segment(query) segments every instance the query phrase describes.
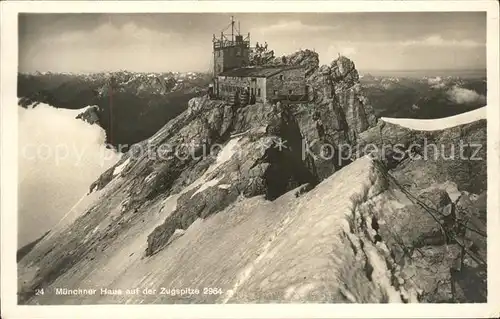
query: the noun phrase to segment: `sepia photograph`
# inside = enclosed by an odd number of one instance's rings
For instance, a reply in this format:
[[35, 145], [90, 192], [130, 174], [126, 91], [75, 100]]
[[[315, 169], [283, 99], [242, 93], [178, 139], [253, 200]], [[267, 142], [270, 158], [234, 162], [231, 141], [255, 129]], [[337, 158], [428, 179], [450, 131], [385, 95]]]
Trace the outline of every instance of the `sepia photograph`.
[[[278, 4], [262, 3], [263, 10], [244, 11], [220, 1], [205, 12], [202, 4], [169, 12], [56, 10], [52, 12], [21, 11], [12, 15], [17, 24], [10, 29], [14, 51], [12, 105], [2, 104], [4, 122], [18, 129], [13, 136], [2, 126], [2, 145], [10, 138], [16, 146], [15, 167], [7, 166], [7, 146], [2, 148], [2, 191], [16, 196], [2, 195], [2, 255], [6, 255], [6, 228], [16, 257], [2, 257], [2, 284], [10, 277], [9, 296], [17, 306], [126, 305], [233, 304], [488, 304], [492, 303], [492, 251], [489, 228], [498, 226], [498, 118], [498, 74], [498, 11], [494, 13], [495, 29], [488, 28], [494, 7], [485, 2], [478, 9], [423, 11], [408, 10], [364, 11], [300, 11]], [[7, 199], [17, 211], [6, 211]], [[5, 275], [6, 264], [15, 271]], [[6, 225], [6, 215], [16, 223]]]

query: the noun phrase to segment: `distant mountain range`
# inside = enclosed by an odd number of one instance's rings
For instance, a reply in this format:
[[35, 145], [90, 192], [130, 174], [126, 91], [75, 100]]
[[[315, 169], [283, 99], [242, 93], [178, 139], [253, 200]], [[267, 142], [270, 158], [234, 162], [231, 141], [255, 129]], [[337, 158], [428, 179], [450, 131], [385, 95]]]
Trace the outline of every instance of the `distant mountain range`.
[[391, 70], [359, 70], [362, 76], [370, 74], [374, 76], [395, 77], [408, 77], [412, 78], [433, 77], [437, 76], [446, 77], [450, 76], [454, 77], [469, 78], [477, 78], [486, 77], [486, 68], [482, 69], [425, 69]]
[[470, 111], [486, 105], [487, 88], [486, 77], [475, 77], [467, 78], [455, 76], [428, 76], [416, 77], [394, 76], [384, 76], [365, 73], [359, 80], [365, 89], [365, 93], [370, 100], [375, 111], [378, 116], [426, 119], [433, 119], [451, 116]]
[[[151, 136], [170, 120], [174, 118], [187, 108], [187, 102], [194, 97], [204, 95], [212, 76], [207, 73], [186, 72], [140, 73], [126, 71], [84, 74], [40, 72], [30, 73], [20, 73], [18, 77], [18, 90], [19, 104], [25, 107], [39, 103], [45, 103], [58, 108], [79, 109], [92, 105], [98, 106], [94, 115], [98, 120], [92, 120], [104, 128], [107, 134], [107, 142], [115, 146], [121, 145], [122, 150], [127, 150], [127, 146], [141, 141]], [[374, 70], [360, 75], [360, 83], [368, 100], [377, 116], [418, 118], [426, 119], [447, 117], [476, 109], [486, 104], [486, 81], [485, 70], [404, 70], [386, 71]], [[317, 57], [307, 50], [286, 57], [289, 63], [302, 64], [309, 68], [318, 66]], [[268, 58], [270, 64], [284, 58]]]
[[80, 109], [90, 105], [97, 105], [99, 110], [98, 116], [100, 125], [106, 130], [108, 142], [113, 145], [131, 145], [151, 136], [168, 121], [181, 113], [187, 106], [189, 99], [204, 94], [210, 79], [210, 75], [202, 73], [173, 73], [134, 73], [126, 71], [116, 72], [88, 74], [54, 73], [49, 72], [29, 74], [18, 74], [18, 90], [19, 104], [25, 107], [39, 103], [46, 103], [57, 108]]

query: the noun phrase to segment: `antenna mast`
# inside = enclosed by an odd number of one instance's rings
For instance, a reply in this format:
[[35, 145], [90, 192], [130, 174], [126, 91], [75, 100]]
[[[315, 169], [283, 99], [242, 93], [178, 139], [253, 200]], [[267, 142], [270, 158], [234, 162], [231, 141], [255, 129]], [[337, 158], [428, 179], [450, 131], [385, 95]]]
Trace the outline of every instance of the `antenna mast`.
[[231, 41], [234, 42], [234, 22], [235, 24], [234, 18], [235, 17], [231, 16]]

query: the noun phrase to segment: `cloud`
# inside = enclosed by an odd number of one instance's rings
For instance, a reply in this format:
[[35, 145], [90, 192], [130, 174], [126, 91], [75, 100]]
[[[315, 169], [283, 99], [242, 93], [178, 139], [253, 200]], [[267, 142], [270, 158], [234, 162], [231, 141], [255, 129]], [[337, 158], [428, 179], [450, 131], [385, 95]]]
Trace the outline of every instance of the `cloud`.
[[325, 52], [319, 52], [320, 58], [320, 64], [331, 64], [332, 60], [337, 58], [339, 54], [343, 55], [347, 57], [352, 57], [357, 54], [360, 50], [358, 48], [358, 43], [352, 42], [336, 42], [336, 43], [329, 45]]
[[18, 150], [19, 176], [19, 246], [24, 245], [40, 236], [55, 225], [88, 190], [91, 183], [95, 181], [101, 174], [119, 159], [121, 155], [105, 147], [105, 131], [97, 125], [91, 125], [74, 117], [82, 110], [75, 110], [57, 109], [46, 104], [41, 104], [34, 108], [25, 109], [18, 106], [19, 118], [19, 146]]
[[406, 46], [449, 46], [468, 47], [472, 47], [485, 46], [486, 44], [471, 40], [466, 40], [444, 39], [439, 35], [431, 35], [424, 38], [419, 39], [415, 40], [409, 40], [400, 42], [401, 45]]
[[155, 30], [138, 26], [134, 23], [130, 22], [120, 26], [110, 23], [102, 24], [89, 31], [79, 31], [81, 30], [62, 32], [50, 39], [49, 42], [60, 44], [73, 44], [89, 42], [93, 43], [98, 42], [105, 44], [108, 43], [126, 43], [133, 44], [154, 42], [159, 43], [171, 40], [174, 34], [170, 32], [162, 32]]
[[330, 46], [337, 50], [342, 47], [347, 52], [352, 54], [362, 50], [358, 48], [363, 47], [367, 49], [370, 47], [386, 47], [401, 46], [405, 47], [414, 46], [454, 47], [479, 47], [484, 46], [487, 44], [471, 40], [452, 40], [444, 39], [439, 35], [431, 35], [417, 40], [395, 41], [381, 41], [377, 42], [367, 41], [347, 41], [337, 42]]
[[447, 93], [448, 97], [454, 102], [458, 104], [464, 104], [479, 103], [486, 104], [486, 98], [483, 94], [478, 94], [476, 91], [458, 87], [459, 86], [453, 86]]
[[282, 20], [269, 26], [264, 27], [254, 28], [250, 31], [253, 33], [254, 32], [263, 34], [268, 33], [274, 33], [297, 32], [310, 32], [329, 31], [334, 30], [338, 28], [337, 26], [329, 25], [317, 25], [305, 24], [298, 20], [288, 21]]
[[357, 49], [355, 47], [351, 47], [347, 46], [348, 47], [341, 47], [339, 51], [342, 55], [347, 55], [345, 56], [353, 55], [357, 53]]
[[[422, 46], [442, 48], [451, 47], [463, 49], [479, 47], [483, 46], [486, 44], [470, 40], [445, 40], [439, 35], [431, 35], [418, 40], [396, 41], [380, 41], [376, 42], [370, 41], [337, 41], [329, 45], [324, 53], [320, 53], [321, 63], [330, 63], [332, 59], [336, 59], [339, 53], [348, 57], [352, 57], [356, 58], [355, 55], [362, 57], [364, 53], [368, 53], [375, 49], [379, 50], [382, 48], [400, 48]], [[438, 83], [432, 83], [437, 88], [443, 86]]]
[[438, 77], [430, 78], [428, 79], [428, 83], [431, 88], [439, 89], [440, 88], [444, 88], [446, 85], [442, 78], [440, 76], [436, 76]]

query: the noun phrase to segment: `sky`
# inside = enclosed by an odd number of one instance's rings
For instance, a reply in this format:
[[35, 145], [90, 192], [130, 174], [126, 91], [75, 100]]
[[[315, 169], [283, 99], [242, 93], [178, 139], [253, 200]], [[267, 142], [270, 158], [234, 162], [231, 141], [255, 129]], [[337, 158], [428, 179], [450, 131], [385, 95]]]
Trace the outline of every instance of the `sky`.
[[[242, 33], [250, 32], [252, 45], [266, 41], [277, 56], [288, 54], [300, 49], [310, 49], [318, 52], [321, 64], [329, 64], [340, 53], [352, 59], [359, 70], [425, 70], [448, 69], [477, 69], [486, 68], [486, 12], [394, 12], [390, 13], [238, 13], [233, 15], [240, 23]], [[212, 34], [219, 34], [230, 22], [231, 13], [165, 13], [133, 14], [66, 13], [62, 14], [19, 14], [19, 72], [47, 71], [58, 72], [94, 72], [124, 70], [139, 72], [193, 71], [209, 71], [211, 67]]]

